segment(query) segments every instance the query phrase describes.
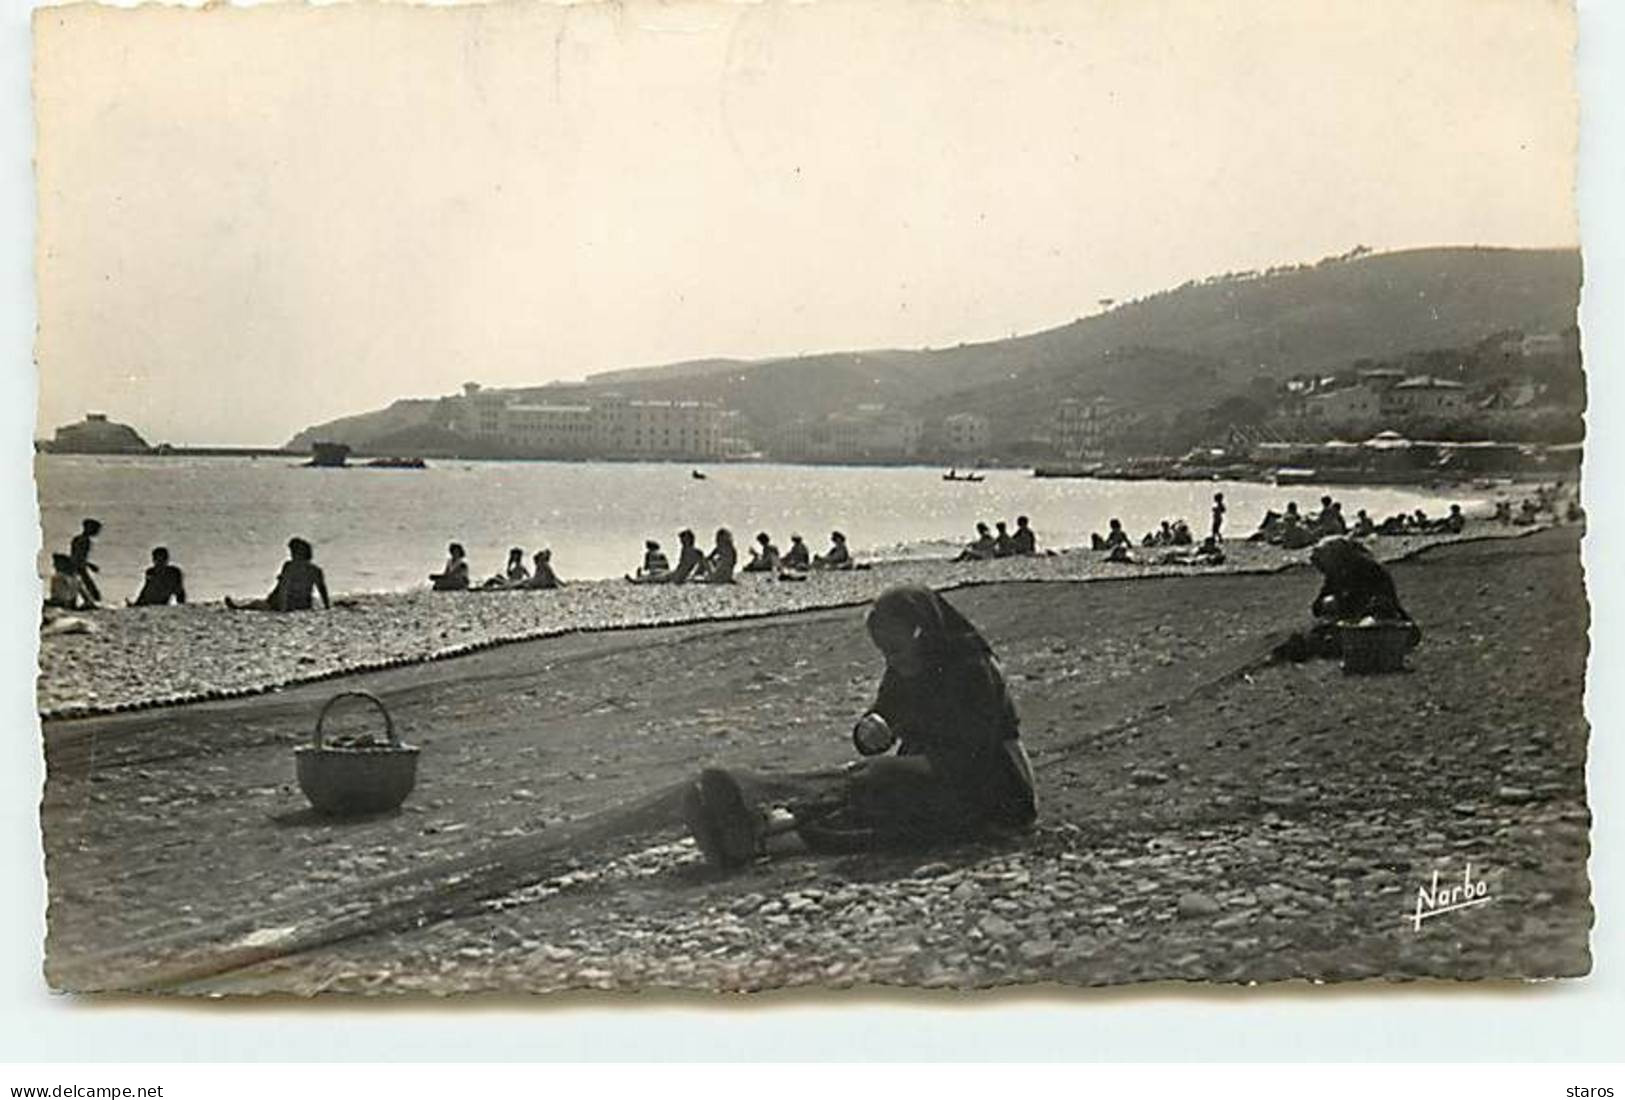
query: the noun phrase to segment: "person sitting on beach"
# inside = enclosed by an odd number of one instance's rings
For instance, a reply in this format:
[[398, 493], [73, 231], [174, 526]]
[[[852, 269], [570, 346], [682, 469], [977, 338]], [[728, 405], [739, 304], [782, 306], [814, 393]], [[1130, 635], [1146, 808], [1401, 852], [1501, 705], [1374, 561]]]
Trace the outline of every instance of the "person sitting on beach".
[[812, 563], [813, 567], [819, 569], [845, 570], [852, 568], [853, 562], [844, 533], [837, 530], [831, 533], [831, 547], [825, 554], [814, 556]]
[[73, 571], [79, 576], [85, 591], [93, 603], [100, 604], [102, 597], [100, 591], [91, 574], [99, 572], [99, 568], [89, 560], [94, 538], [102, 532], [102, 525], [98, 520], [91, 518], [83, 519], [81, 532], [71, 539], [68, 557]]
[[1011, 547], [1014, 554], [1022, 556], [1032, 556], [1037, 554], [1036, 537], [1029, 524], [1029, 518], [1023, 514], [1016, 518], [1016, 529], [1011, 536]]
[[1303, 522], [1295, 503], [1289, 503], [1286, 511], [1283, 515], [1278, 544], [1287, 549], [1299, 549], [1313, 545], [1317, 538], [1313, 527]]
[[557, 589], [563, 587], [563, 583], [556, 574], [551, 565], [551, 549], [544, 548], [535, 553], [533, 561], [534, 568], [531, 576], [521, 586], [527, 590], [546, 589]]
[[865, 619], [869, 636], [886, 661], [876, 699], [853, 728], [852, 739], [860, 758], [838, 773], [789, 778], [777, 785], [794, 791], [778, 805], [752, 798], [734, 772], [706, 769], [684, 793], [682, 816], [707, 862], [722, 870], [733, 870], [781, 848], [843, 853], [920, 849], [932, 845], [1029, 832], [1038, 817], [1033, 770], [1020, 741], [1018, 716], [992, 649], [976, 628], [941, 596], [923, 587], [901, 586], [889, 589], [874, 602]]
[[996, 532], [994, 537], [993, 556], [999, 558], [1012, 556], [1016, 553], [1005, 521], [995, 521], [995, 528]]
[[715, 546], [706, 559], [704, 575], [700, 579], [709, 584], [735, 584], [734, 572], [737, 565], [737, 552], [730, 529], [720, 527], [715, 534]]
[[1516, 526], [1533, 526], [1537, 521], [1540, 510], [1540, 506], [1526, 497], [1521, 503], [1518, 517], [1513, 521]]
[[1439, 522], [1438, 529], [1448, 534], [1461, 534], [1465, 528], [1466, 520], [1459, 503], [1452, 503], [1447, 516]]
[[1569, 523], [1583, 523], [1585, 519], [1585, 512], [1577, 498], [1572, 498], [1566, 503], [1565, 514], [1565, 521]]
[[1257, 529], [1248, 537], [1248, 541], [1260, 541], [1273, 543], [1277, 541], [1282, 523], [1282, 514], [1268, 508]]
[[1508, 499], [1496, 502], [1493, 521], [1502, 525], [1509, 525], [1513, 522], [1512, 505]]
[[485, 589], [520, 589], [530, 577], [530, 572], [524, 563], [524, 552], [522, 548], [515, 547], [510, 549], [503, 573], [487, 579], [481, 587]]
[[705, 567], [705, 555], [698, 547], [696, 534], [690, 529], [685, 529], [679, 532], [679, 558], [676, 566], [670, 575], [668, 583], [681, 584], [690, 581], [703, 579]]
[[954, 560], [959, 562], [987, 560], [994, 556], [996, 543], [986, 523], [979, 521], [976, 525], [978, 537], [964, 547]]
[[1110, 550], [1120, 547], [1126, 549], [1131, 545], [1131, 540], [1122, 527], [1121, 521], [1114, 517], [1109, 520], [1109, 530], [1107, 536], [1103, 538], [1097, 533], [1091, 535], [1091, 548], [1097, 550]]
[[1169, 537], [1171, 545], [1180, 546], [1190, 546], [1194, 544], [1194, 538], [1189, 526], [1183, 519], [1176, 519], [1171, 527]]
[[1165, 553], [1157, 560], [1159, 565], [1216, 566], [1224, 563], [1225, 555], [1213, 538], [1209, 535], [1196, 549], [1186, 549], [1172, 550]]
[[802, 537], [798, 534], [791, 534], [790, 539], [790, 545], [780, 560], [782, 570], [800, 571], [804, 572], [810, 568], [810, 553]]
[[645, 544], [645, 552], [642, 563], [635, 575], [626, 578], [637, 583], [664, 583], [670, 579], [671, 570], [669, 560], [662, 550], [659, 541], [647, 540]]
[[1310, 606], [1315, 625], [1305, 634], [1296, 634], [1276, 650], [1278, 656], [1298, 661], [1313, 656], [1341, 656], [1341, 644], [1337, 628], [1340, 623], [1404, 623], [1410, 627], [1410, 647], [1418, 645], [1422, 633], [1400, 602], [1391, 574], [1363, 544], [1345, 536], [1332, 536], [1318, 542], [1309, 559], [1323, 577], [1323, 585]]
[[766, 532], [761, 532], [755, 537], [760, 549], [750, 548], [751, 559], [741, 568], [741, 572], [753, 573], [762, 572], [777, 572], [780, 562], [780, 553]]
[[1378, 530], [1365, 509], [1358, 509], [1356, 516], [1356, 521], [1351, 533], [1354, 538], [1366, 538], [1375, 534]]
[[69, 554], [52, 553], [53, 571], [47, 583], [47, 594], [44, 603], [45, 607], [66, 610], [93, 610], [97, 605], [86, 589], [82, 575], [78, 573]]
[[143, 586], [133, 602], [132, 606], [166, 606], [172, 598], [176, 604], [186, 604], [183, 573], [178, 567], [170, 563], [170, 555], [167, 548], [160, 546], [151, 551], [152, 565], [146, 570]]
[[452, 542], [448, 548], [449, 559], [441, 572], [429, 575], [433, 591], [467, 591], [470, 587], [469, 567], [466, 558], [466, 551], [460, 543]]
[[226, 606], [238, 610], [283, 611], [313, 610], [313, 594], [319, 595], [324, 609], [332, 607], [322, 570], [314, 564], [312, 544], [302, 538], [296, 537], [288, 541], [289, 560], [283, 564], [272, 592], [266, 598], [242, 602], [226, 598]]
[[1141, 545], [1145, 547], [1158, 547], [1172, 544], [1173, 538], [1173, 529], [1170, 520], [1164, 519], [1157, 530], [1147, 533], [1142, 540]]
[[1103, 560], [1109, 563], [1118, 564], [1137, 564], [1139, 560], [1132, 553], [1128, 545], [1125, 543], [1116, 545], [1111, 547]]

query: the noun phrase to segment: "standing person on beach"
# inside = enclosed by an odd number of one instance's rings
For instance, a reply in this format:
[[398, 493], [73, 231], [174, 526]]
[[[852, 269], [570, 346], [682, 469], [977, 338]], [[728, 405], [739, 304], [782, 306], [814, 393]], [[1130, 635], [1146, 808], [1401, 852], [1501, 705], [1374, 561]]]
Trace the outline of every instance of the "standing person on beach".
[[292, 611], [313, 609], [313, 594], [319, 595], [324, 609], [331, 609], [331, 604], [323, 572], [313, 561], [313, 548], [309, 542], [298, 536], [288, 541], [289, 558], [282, 567], [273, 590], [266, 598], [244, 602], [232, 600], [229, 596], [225, 601], [228, 607], [240, 610]]
[[1222, 527], [1227, 510], [1223, 492], [1214, 494], [1211, 516], [1211, 523], [1210, 538], [1216, 543], [1222, 540]]
[[94, 538], [102, 532], [102, 524], [94, 518], [87, 518], [82, 521], [82, 531], [70, 541], [69, 561], [73, 570], [80, 578], [86, 593], [94, 603], [101, 603], [102, 596], [91, 574], [99, 571], [98, 567], [89, 560]]
[[769, 837], [793, 838], [814, 851], [851, 852], [912, 848], [1030, 829], [1037, 816], [1033, 770], [1019, 739], [1019, 719], [990, 646], [971, 623], [939, 595], [921, 586], [900, 586], [887, 590], [874, 603], [864, 621], [871, 640], [886, 660], [876, 700], [853, 728], [853, 744], [863, 759], [847, 766], [835, 791], [789, 799], [783, 808], [753, 806], [733, 773], [707, 768], [685, 795], [684, 817], [702, 852], [717, 867], [731, 870], [768, 851]]
[[133, 606], [166, 606], [172, 598], [176, 604], [186, 604], [183, 573], [177, 566], [171, 564], [169, 550], [161, 546], [151, 550], [152, 566], [146, 570], [143, 586], [133, 602]]

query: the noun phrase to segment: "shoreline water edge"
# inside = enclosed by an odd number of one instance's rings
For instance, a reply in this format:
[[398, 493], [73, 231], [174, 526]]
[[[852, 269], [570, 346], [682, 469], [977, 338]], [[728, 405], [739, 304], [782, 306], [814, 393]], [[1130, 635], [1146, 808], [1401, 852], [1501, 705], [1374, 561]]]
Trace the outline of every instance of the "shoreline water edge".
[[[273, 614], [242, 614], [217, 603], [151, 608], [107, 608], [77, 615], [88, 624], [84, 632], [42, 634], [36, 710], [43, 720], [58, 720], [261, 694], [298, 684], [457, 657], [493, 647], [578, 633], [742, 620], [861, 605], [892, 585], [908, 582], [944, 591], [999, 582], [1070, 583], [1166, 576], [1274, 572], [1307, 563], [1309, 552], [1238, 540], [1224, 544], [1228, 560], [1217, 566], [1109, 563], [1102, 554], [1081, 548], [1058, 549], [1053, 555], [964, 562], [941, 559], [879, 561], [858, 570], [815, 573], [804, 583], [785, 583], [764, 575], [744, 575], [733, 585], [633, 585], [621, 580], [580, 581], [555, 590], [447, 593], [426, 591], [355, 596], [330, 610]], [[1383, 562], [1400, 559], [1437, 544], [1528, 535], [1546, 525], [1513, 528], [1475, 519], [1461, 533], [1375, 537], [1368, 543]]]

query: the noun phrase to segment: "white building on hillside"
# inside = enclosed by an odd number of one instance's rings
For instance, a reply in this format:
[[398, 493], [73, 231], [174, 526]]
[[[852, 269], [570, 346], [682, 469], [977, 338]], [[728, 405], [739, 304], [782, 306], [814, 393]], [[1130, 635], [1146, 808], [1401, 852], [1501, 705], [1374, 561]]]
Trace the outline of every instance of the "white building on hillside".
[[987, 453], [991, 444], [991, 425], [988, 417], [971, 413], [958, 413], [946, 417], [943, 422], [944, 444], [949, 451], [958, 454], [974, 455]]

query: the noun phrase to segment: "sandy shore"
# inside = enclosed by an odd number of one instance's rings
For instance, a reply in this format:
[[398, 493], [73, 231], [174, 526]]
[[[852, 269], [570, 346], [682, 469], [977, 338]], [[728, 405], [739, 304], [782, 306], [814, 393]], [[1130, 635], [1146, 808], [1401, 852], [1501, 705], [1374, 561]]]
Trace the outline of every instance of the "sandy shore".
[[[298, 683], [464, 655], [493, 646], [579, 632], [751, 618], [865, 603], [890, 585], [906, 581], [948, 590], [971, 585], [1017, 581], [1066, 582], [1164, 574], [1273, 571], [1307, 560], [1307, 551], [1286, 551], [1260, 543], [1227, 543], [1228, 563], [1216, 569], [1107, 564], [1099, 554], [1074, 548], [1052, 556], [971, 563], [920, 561], [877, 563], [869, 570], [815, 575], [805, 583], [781, 583], [759, 575], [743, 575], [735, 586], [638, 586], [619, 581], [580, 582], [555, 591], [479, 593], [413, 593], [357, 597], [351, 607], [285, 614], [232, 612], [219, 603], [160, 608], [109, 608], [86, 614], [92, 633], [42, 636], [37, 701], [42, 717], [70, 717], [255, 694]], [[1372, 539], [1378, 557], [1391, 561], [1451, 537], [1405, 537]], [[1529, 534], [1529, 530], [1474, 521], [1460, 539]]]
[[[1042, 980], [1091, 985], [1175, 978], [1213, 980], [1532, 977], [1584, 973], [1590, 966], [1582, 694], [1587, 642], [1577, 529], [1433, 549], [1393, 567], [1401, 595], [1427, 631], [1406, 676], [1348, 677], [1329, 661], [1235, 671], [1235, 659], [1272, 631], [1300, 621], [1317, 581], [1309, 570], [1082, 584], [986, 584], [953, 596], [999, 650], [1039, 774], [1041, 826], [1030, 842], [882, 858], [790, 858], [717, 880], [676, 831], [556, 865], [463, 918], [346, 940], [189, 987], [189, 992], [558, 990], [567, 988], [748, 990], [805, 985], [979, 986]], [[78, 989], [121, 980], [86, 959], [162, 933], [192, 934], [280, 904], [320, 917], [366, 900], [380, 876], [474, 856], [509, 838], [541, 836], [718, 763], [760, 771], [825, 767], [848, 758], [847, 729], [874, 689], [880, 664], [851, 609], [736, 622], [578, 634], [247, 699], [45, 724], [48, 776], [42, 815], [50, 892], [50, 974]], [[344, 824], [312, 820], [292, 779], [291, 748], [307, 737], [316, 708], [338, 686], [377, 691], [424, 754], [418, 788], [401, 814]], [[1469, 864], [1494, 901], [1412, 926], [1415, 895], [1434, 872], [1461, 877]]]

